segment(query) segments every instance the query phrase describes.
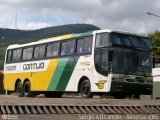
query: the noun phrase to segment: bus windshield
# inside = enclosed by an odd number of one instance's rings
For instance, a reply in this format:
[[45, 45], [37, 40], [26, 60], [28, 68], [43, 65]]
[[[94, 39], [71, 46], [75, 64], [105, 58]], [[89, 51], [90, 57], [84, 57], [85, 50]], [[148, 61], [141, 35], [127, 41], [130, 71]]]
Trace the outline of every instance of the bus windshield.
[[[131, 34], [125, 34], [113, 32], [109, 33], [107, 33], [97, 34], [96, 38], [95, 53], [95, 63], [97, 71], [102, 74], [111, 72], [117, 74], [130, 74], [135, 75], [150, 76], [151, 74], [152, 63], [151, 54], [151, 46], [150, 41], [149, 39], [142, 36], [138, 36]], [[104, 54], [105, 53], [101, 52], [105, 50], [108, 51], [108, 62], [105, 58], [107, 64], [109, 61], [109, 66], [107, 70], [109, 71], [105, 72], [101, 72], [104, 70], [102, 68], [106, 65], [102, 64], [105, 63], [103, 59]], [[104, 49], [104, 48], [108, 48], [109, 49]]]
[[112, 61], [113, 63], [112, 68], [113, 66], [112, 71], [114, 73], [123, 73], [121, 74], [125, 73], [130, 74], [135, 74], [135, 68], [134, 57], [134, 53], [130, 51], [126, 50], [122, 50], [117, 49], [113, 50], [113, 61]]
[[152, 64], [151, 59], [151, 52], [146, 50], [139, 50], [137, 53], [137, 61], [138, 59], [137, 66], [137, 71], [138, 73], [136, 74], [144, 75], [146, 72], [146, 74], [151, 73], [152, 67], [152, 66], [151, 62]]
[[129, 50], [121, 49], [117, 48], [116, 50], [116, 47], [113, 51], [112, 67], [112, 71], [113, 73], [128, 74], [146, 75], [151, 75], [149, 74], [151, 71], [151, 52], [146, 50], [138, 50], [132, 51], [128, 49]]
[[151, 47], [151, 46], [150, 42], [148, 38], [142, 37], [132, 35], [117, 33], [112, 32], [114, 33], [111, 33], [111, 35], [110, 40], [112, 45], [115, 46], [113, 45], [122, 46], [129, 46], [139, 48], [150, 49]]

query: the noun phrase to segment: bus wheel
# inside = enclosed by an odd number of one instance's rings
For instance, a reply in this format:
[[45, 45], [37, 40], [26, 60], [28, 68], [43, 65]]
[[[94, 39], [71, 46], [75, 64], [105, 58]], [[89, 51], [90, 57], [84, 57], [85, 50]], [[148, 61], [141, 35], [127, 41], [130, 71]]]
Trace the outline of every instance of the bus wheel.
[[28, 81], [27, 80], [24, 84], [24, 97], [31, 97], [32, 96], [31, 93], [30, 88], [31, 90], [30, 86], [30, 82]]
[[93, 97], [93, 93], [91, 93], [91, 86], [89, 80], [86, 80], [82, 81], [82, 82], [80, 86], [80, 91], [79, 91], [81, 96], [84, 98], [92, 98]]
[[18, 82], [16, 86], [16, 90], [18, 97], [23, 97], [23, 86], [21, 82]]

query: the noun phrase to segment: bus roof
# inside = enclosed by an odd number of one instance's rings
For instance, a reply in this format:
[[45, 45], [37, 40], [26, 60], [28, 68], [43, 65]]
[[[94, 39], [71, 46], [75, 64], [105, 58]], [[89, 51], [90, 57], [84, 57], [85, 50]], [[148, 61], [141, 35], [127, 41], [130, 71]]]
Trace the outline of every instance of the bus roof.
[[45, 43], [57, 41], [62, 40], [74, 38], [83, 37], [95, 34], [96, 33], [110, 32], [108, 33], [114, 32], [126, 34], [129, 34], [138, 36], [142, 36], [143, 35], [139, 35], [137, 34], [124, 31], [117, 30], [107, 29], [102, 29], [104, 30], [99, 30], [91, 31], [83, 33], [75, 34], [68, 34], [59, 36], [53, 37], [42, 39], [37, 41], [24, 44], [17, 44], [9, 45], [7, 49], [13, 49], [23, 47], [35, 45]]
[[110, 33], [113, 32], [125, 34], [133, 35], [141, 37], [147, 37], [144, 35], [131, 32], [118, 30], [108, 29], [104, 29], [102, 30], [98, 30], [93, 32], [99, 33], [108, 32]]

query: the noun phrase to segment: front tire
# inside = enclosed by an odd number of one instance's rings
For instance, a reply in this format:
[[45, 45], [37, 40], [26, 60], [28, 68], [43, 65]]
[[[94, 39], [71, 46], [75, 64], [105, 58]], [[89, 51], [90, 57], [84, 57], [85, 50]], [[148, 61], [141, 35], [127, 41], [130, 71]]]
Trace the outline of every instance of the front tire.
[[32, 96], [31, 91], [31, 86], [29, 81], [26, 81], [24, 84], [24, 97], [31, 97]]
[[23, 87], [22, 82], [18, 82], [16, 85], [16, 90], [18, 97], [23, 97], [24, 93], [23, 95]]
[[93, 97], [93, 93], [91, 93], [91, 86], [90, 81], [86, 79], [87, 80], [82, 81], [82, 83], [80, 85], [80, 90], [79, 90], [81, 97], [86, 98], [92, 98]]

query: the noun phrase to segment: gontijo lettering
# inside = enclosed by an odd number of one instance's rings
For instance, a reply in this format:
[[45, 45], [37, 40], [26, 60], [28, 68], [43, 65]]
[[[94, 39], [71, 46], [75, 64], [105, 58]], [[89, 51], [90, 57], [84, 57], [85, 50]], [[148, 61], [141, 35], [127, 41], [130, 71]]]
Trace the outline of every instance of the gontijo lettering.
[[42, 63], [36, 63], [24, 64], [23, 66], [23, 70], [27, 70], [36, 69], [43, 69], [44, 67], [44, 62], [40, 62]]

